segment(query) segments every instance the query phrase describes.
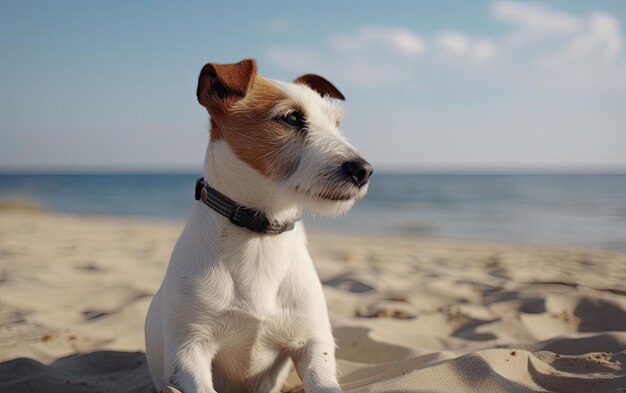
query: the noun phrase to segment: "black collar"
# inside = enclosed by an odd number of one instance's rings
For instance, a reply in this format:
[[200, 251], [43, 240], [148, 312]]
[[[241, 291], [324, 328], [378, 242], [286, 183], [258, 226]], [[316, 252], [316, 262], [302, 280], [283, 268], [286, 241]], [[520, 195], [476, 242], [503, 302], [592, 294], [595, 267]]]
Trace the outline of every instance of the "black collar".
[[235, 225], [246, 228], [256, 233], [269, 234], [280, 234], [286, 231], [293, 229], [295, 222], [279, 223], [275, 221], [270, 221], [262, 212], [240, 205], [211, 187], [205, 182], [203, 177], [199, 177], [196, 182], [195, 193], [195, 199], [200, 200], [218, 213], [228, 218]]

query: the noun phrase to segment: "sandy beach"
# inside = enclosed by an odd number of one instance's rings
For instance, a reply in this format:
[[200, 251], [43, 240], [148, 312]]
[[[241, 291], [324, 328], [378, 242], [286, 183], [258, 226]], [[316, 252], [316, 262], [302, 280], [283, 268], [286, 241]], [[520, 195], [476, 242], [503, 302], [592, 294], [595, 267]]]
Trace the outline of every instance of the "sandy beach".
[[[349, 393], [380, 392], [626, 392], [626, 252], [453, 241], [311, 233], [309, 237], [311, 251], [324, 287], [337, 344], [342, 387]], [[143, 322], [150, 298], [159, 284], [182, 224], [138, 219], [62, 215], [33, 211], [0, 210], [0, 392], [29, 392], [153, 392], [144, 357]], [[292, 372], [283, 392], [299, 391], [297, 376]]]

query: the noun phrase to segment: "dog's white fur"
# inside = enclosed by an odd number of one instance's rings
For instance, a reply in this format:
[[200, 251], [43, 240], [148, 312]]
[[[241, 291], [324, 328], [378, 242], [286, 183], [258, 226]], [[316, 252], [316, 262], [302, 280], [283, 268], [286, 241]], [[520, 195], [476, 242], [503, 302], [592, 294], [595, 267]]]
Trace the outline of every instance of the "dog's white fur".
[[[263, 235], [238, 227], [199, 201], [195, 206], [174, 250], [164, 279], [150, 306], [145, 327], [148, 364], [154, 384], [160, 390], [170, 385], [186, 393], [270, 392], [280, 389], [292, 359], [307, 393], [341, 392], [336, 375], [335, 346], [321, 284], [308, 253], [304, 228], [301, 222], [297, 222], [294, 229], [278, 235]], [[278, 182], [262, 175], [237, 156], [225, 140], [212, 141], [207, 148], [203, 175], [210, 185], [240, 204], [261, 210], [270, 218], [282, 221], [298, 219], [304, 209], [323, 214], [339, 214], [345, 212], [367, 192], [367, 185], [351, 192], [351, 199], [338, 201], [325, 200], [316, 196], [330, 187], [343, 188], [321, 175], [359, 154], [340, 134], [338, 128], [343, 109], [334, 101], [321, 96], [305, 85], [270, 81], [307, 113], [309, 142], [301, 145], [292, 153], [301, 156], [296, 172]], [[275, 108], [277, 115], [289, 112], [293, 107], [280, 101]]]

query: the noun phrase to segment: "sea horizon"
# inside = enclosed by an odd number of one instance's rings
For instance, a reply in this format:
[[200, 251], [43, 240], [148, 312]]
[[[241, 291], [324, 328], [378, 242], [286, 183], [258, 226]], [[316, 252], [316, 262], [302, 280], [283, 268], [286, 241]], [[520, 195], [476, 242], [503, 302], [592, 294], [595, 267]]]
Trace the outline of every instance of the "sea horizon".
[[[369, 195], [342, 218], [304, 217], [310, 230], [365, 234], [436, 238], [545, 245], [626, 249], [626, 173], [514, 173], [501, 171], [488, 173], [417, 172], [407, 173], [382, 171], [373, 174]], [[15, 200], [27, 201], [53, 212], [79, 214], [94, 214], [133, 217], [146, 217], [183, 221], [187, 218], [194, 203], [193, 194], [194, 183], [201, 171], [184, 171], [166, 172], [81, 172], [13, 173], [0, 172], [0, 201]]]

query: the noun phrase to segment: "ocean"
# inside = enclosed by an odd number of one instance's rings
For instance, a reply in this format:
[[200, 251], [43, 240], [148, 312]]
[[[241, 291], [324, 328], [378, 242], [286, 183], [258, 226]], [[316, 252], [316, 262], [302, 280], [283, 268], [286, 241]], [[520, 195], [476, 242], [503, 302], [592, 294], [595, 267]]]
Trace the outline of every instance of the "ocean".
[[[621, 249], [626, 249], [626, 175], [527, 175], [377, 174], [372, 177], [369, 195], [344, 217], [334, 218], [306, 217], [307, 226], [310, 230], [444, 238], [550, 245], [569, 245]], [[36, 203], [51, 211], [78, 214], [98, 214], [185, 220], [194, 204], [193, 191], [197, 173], [178, 174], [0, 175], [0, 200], [25, 200]]]

